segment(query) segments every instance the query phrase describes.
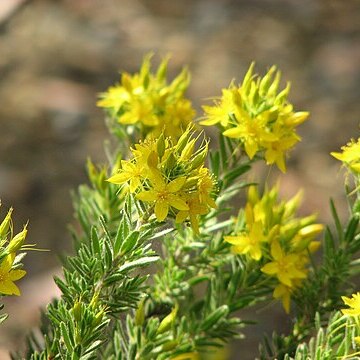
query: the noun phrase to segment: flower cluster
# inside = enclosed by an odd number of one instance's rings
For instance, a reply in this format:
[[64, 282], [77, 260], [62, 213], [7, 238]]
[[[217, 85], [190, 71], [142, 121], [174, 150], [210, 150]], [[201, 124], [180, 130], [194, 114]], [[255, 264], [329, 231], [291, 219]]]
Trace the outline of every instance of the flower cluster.
[[252, 63], [244, 78], [242, 84], [238, 86], [232, 83], [228, 89], [223, 89], [221, 99], [214, 99], [214, 106], [203, 106], [205, 113], [205, 119], [199, 123], [208, 126], [219, 124], [226, 137], [239, 139], [243, 145], [246, 153], [251, 160], [259, 151], [264, 151], [264, 156], [267, 164], [276, 164], [282, 172], [286, 172], [285, 157], [286, 153], [301, 139], [296, 132], [296, 127], [308, 118], [308, 112], [294, 112], [293, 106], [287, 100], [290, 87], [289, 82], [283, 90], [278, 93], [280, 74], [273, 65], [263, 78], [253, 73], [254, 63]]
[[12, 209], [11, 207], [0, 225], [0, 295], [20, 295], [20, 290], [14, 282], [25, 276], [26, 271], [19, 269], [21, 267], [20, 258], [15, 255], [17, 251], [24, 249], [23, 245], [27, 234], [27, 230], [25, 225], [22, 231], [15, 235], [13, 235], [12, 219]]
[[224, 240], [232, 245], [231, 249], [235, 254], [246, 255], [262, 264], [261, 271], [271, 277], [276, 279], [275, 288], [273, 294], [274, 298], [281, 299], [285, 310], [289, 312], [291, 294], [300, 284], [303, 279], [307, 277], [307, 265], [309, 261], [309, 252], [315, 251], [319, 246], [321, 242], [315, 241], [315, 237], [323, 230], [323, 225], [314, 223], [317, 216], [313, 215], [303, 218], [297, 218], [295, 214], [300, 204], [301, 192], [287, 202], [278, 200], [278, 186], [266, 191], [261, 198], [255, 186], [250, 186], [245, 210], [245, 226], [240, 224], [234, 228], [233, 235], [225, 236]]
[[203, 141], [199, 149], [195, 150], [197, 138], [196, 139], [190, 126], [174, 145], [172, 138], [162, 135], [157, 139], [148, 139], [135, 145], [131, 150], [133, 158], [129, 160], [122, 160], [120, 171], [107, 180], [116, 184], [125, 184], [129, 192], [135, 194], [136, 198], [146, 205], [149, 211], [154, 211], [157, 220], [162, 221], [169, 216], [174, 217], [177, 224], [189, 221], [195, 233], [199, 233], [199, 216], [207, 214], [216, 205], [212, 197], [215, 189], [215, 180], [207, 168], [203, 166], [208, 150], [208, 143]]
[[360, 174], [360, 137], [356, 142], [353, 140], [346, 145], [341, 148], [343, 152], [331, 152], [331, 155], [337, 159], [341, 161], [342, 161], [345, 166], [356, 174]]
[[97, 105], [106, 109], [111, 117], [116, 119], [119, 123], [127, 126], [132, 125], [139, 129], [142, 137], [148, 136], [157, 137], [163, 132], [166, 136], [170, 136], [175, 139], [179, 138], [182, 132], [193, 120], [195, 113], [190, 101], [183, 96], [189, 84], [190, 78], [189, 72], [185, 69], [168, 85], [166, 77], [168, 60], [164, 59], [159, 66], [156, 74], [150, 73], [150, 60], [151, 56], [146, 56], [139, 73], [132, 75], [123, 72], [120, 84], [109, 88], [108, 91], [100, 95], [101, 99], [98, 101]]

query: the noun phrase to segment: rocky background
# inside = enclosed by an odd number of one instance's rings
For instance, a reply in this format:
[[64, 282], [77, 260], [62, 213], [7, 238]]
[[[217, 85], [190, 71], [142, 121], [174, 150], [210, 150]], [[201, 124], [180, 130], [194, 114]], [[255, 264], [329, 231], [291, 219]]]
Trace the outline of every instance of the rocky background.
[[[171, 53], [170, 74], [175, 75], [184, 64], [188, 64], [193, 79], [188, 94], [200, 114], [206, 98], [220, 94], [220, 89], [227, 86], [233, 78], [240, 80], [252, 60], [256, 60], [258, 72], [262, 73], [274, 63], [282, 70], [283, 78], [292, 81], [291, 99], [298, 110], [309, 110], [312, 118], [299, 129], [303, 140], [291, 155], [287, 174], [281, 177], [284, 195], [294, 194], [300, 186], [306, 190], [304, 213], [317, 210], [322, 221], [329, 222], [328, 198], [333, 196], [343, 214], [347, 214], [343, 191], [343, 176], [339, 171], [339, 165], [328, 153], [337, 149], [351, 138], [359, 136], [360, 92], [360, 2], [356, 0], [339, 1], [323, 0], [149, 0], [0, 0], [0, 191], [3, 217], [8, 207], [14, 206], [16, 231], [29, 219], [28, 242], [52, 250], [47, 253], [30, 253], [25, 261], [29, 275], [21, 282], [22, 297], [6, 299], [10, 318], [0, 329], [0, 348], [20, 349], [23, 335], [38, 322], [39, 308], [57, 293], [51, 277], [59, 271], [58, 255], [71, 249], [71, 240], [66, 228], [72, 218], [71, 191], [86, 180], [84, 164], [88, 156], [97, 162], [104, 161], [103, 142], [107, 135], [102, 112], [95, 105], [97, 94], [118, 80], [118, 73], [124, 70], [133, 72], [137, 70], [144, 54], [150, 51], [155, 52], [155, 64], [164, 55]], [[275, 308], [271, 305], [268, 314], [270, 326], [264, 325], [253, 330], [246, 343], [249, 348], [258, 341], [253, 335], [272, 328]], [[253, 355], [238, 354], [232, 359], [253, 359]], [[280, 175], [274, 167], [271, 176]], [[6, 353], [0, 353], [0, 359], [7, 359]]]

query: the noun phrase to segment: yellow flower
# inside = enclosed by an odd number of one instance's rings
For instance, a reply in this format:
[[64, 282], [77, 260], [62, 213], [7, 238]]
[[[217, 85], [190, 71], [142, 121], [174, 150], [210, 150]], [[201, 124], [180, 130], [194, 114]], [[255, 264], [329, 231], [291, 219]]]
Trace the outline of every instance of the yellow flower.
[[203, 167], [201, 167], [199, 171], [198, 187], [198, 191], [200, 202], [209, 206], [213, 208], [216, 208], [217, 206], [215, 202], [212, 198], [211, 195], [214, 190], [215, 184], [214, 180], [211, 175], [208, 169]]
[[356, 142], [353, 140], [346, 145], [341, 148], [343, 152], [331, 152], [331, 155], [342, 162], [357, 174], [359, 174], [360, 172], [360, 137]]
[[300, 269], [299, 264], [301, 263], [300, 254], [290, 254], [286, 255], [282, 249], [278, 241], [274, 241], [271, 245], [271, 255], [274, 261], [266, 264], [261, 268], [261, 271], [269, 275], [275, 275], [281, 283], [289, 287], [293, 287], [293, 281], [297, 279], [301, 279], [306, 278], [306, 273], [305, 269]]
[[233, 127], [229, 129], [224, 131], [224, 135], [231, 138], [240, 138], [244, 144], [245, 150], [251, 160], [259, 150], [261, 141], [272, 141], [277, 140], [276, 136], [267, 131], [265, 127], [266, 124], [264, 120], [255, 121], [255, 120], [246, 115], [242, 118], [240, 122]]
[[180, 210], [176, 216], [176, 223], [180, 223], [184, 222], [188, 217], [192, 228], [196, 234], [199, 234], [199, 223], [198, 216], [203, 215], [208, 213], [208, 207], [200, 202], [198, 194], [194, 193], [196, 194], [191, 194], [185, 197], [185, 201], [188, 207], [188, 210]]
[[267, 142], [265, 141], [263, 145], [265, 148], [265, 155], [264, 155], [267, 165], [276, 164], [280, 170], [284, 173], [286, 172], [285, 157], [286, 152], [291, 148], [301, 139], [293, 134], [288, 135], [290, 136], [281, 137], [273, 141]]
[[220, 100], [216, 99], [214, 101], [215, 106], [202, 106], [202, 107], [206, 114], [206, 119], [200, 122], [201, 126], [202, 125], [210, 126], [215, 124], [220, 123], [222, 127], [227, 127], [228, 123], [231, 116], [236, 113], [237, 109], [234, 103], [234, 96], [236, 96], [237, 88], [231, 88], [229, 89], [222, 89], [222, 96]]
[[163, 221], [168, 214], [170, 206], [174, 207], [175, 209], [182, 210], [189, 210], [189, 208], [185, 201], [177, 194], [182, 188], [186, 181], [186, 177], [180, 177], [175, 179], [168, 183], [165, 182], [162, 176], [158, 171], [154, 171], [150, 178], [152, 185], [152, 189], [143, 191], [136, 195], [136, 198], [142, 201], [147, 202], [155, 202], [155, 207], [154, 209], [156, 217], [158, 221]]
[[142, 141], [134, 146], [131, 150], [137, 165], [140, 167], [148, 167], [148, 159], [151, 153], [156, 153], [157, 151], [157, 145], [155, 140], [153, 139], [147, 139], [144, 141]]
[[119, 172], [108, 179], [107, 181], [111, 182], [111, 183], [120, 185], [126, 182], [129, 182], [130, 193], [136, 192], [134, 191], [141, 186], [141, 181], [146, 178], [146, 172], [144, 166], [139, 165], [130, 161], [126, 161], [122, 160], [121, 163], [122, 168]]
[[14, 281], [21, 279], [27, 272], [23, 270], [11, 270], [15, 256], [15, 254], [11, 254], [6, 256], [3, 261], [0, 265], [0, 293], [6, 295], [15, 295], [19, 296], [20, 292], [19, 288], [15, 285]]
[[266, 240], [263, 234], [263, 226], [261, 222], [256, 222], [251, 225], [249, 234], [244, 233], [240, 235], [234, 236], [225, 236], [224, 239], [227, 242], [233, 245], [232, 247], [232, 251], [237, 254], [245, 254], [249, 253], [250, 257], [258, 262], [262, 256], [261, 243]]
[[360, 314], [360, 292], [355, 293], [357, 294], [352, 294], [352, 298], [350, 298], [343, 296], [342, 297], [343, 302], [351, 308], [349, 309], [341, 309], [341, 311], [344, 315], [355, 316], [359, 316]]

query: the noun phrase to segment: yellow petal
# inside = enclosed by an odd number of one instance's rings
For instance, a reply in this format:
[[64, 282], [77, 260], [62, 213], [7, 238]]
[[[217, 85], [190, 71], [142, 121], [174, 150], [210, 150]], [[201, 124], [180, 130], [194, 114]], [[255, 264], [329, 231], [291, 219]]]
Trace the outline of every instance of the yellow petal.
[[223, 135], [232, 138], [241, 138], [244, 134], [243, 129], [239, 127], [235, 127], [230, 129], [229, 129], [223, 132]]
[[257, 261], [259, 261], [260, 260], [262, 256], [261, 247], [259, 245], [255, 245], [250, 248], [250, 254], [251, 258]]
[[26, 275], [26, 271], [24, 270], [12, 270], [11, 272], [10, 270], [9, 276], [12, 281], [18, 280], [25, 276]]
[[269, 275], [273, 275], [277, 273], [278, 273], [279, 269], [278, 266], [275, 262], [271, 262], [266, 264], [261, 268], [261, 271]]
[[171, 194], [169, 194], [167, 198], [168, 203], [173, 207], [179, 210], [189, 210], [189, 207], [185, 201], [183, 200], [178, 196]]
[[277, 272], [277, 276], [280, 282], [287, 286], [291, 287], [292, 286], [292, 282], [290, 277], [287, 273], [281, 272]]
[[188, 211], [179, 211], [177, 215], [176, 216], [175, 222], [177, 223], [181, 223], [185, 221], [188, 216]]
[[171, 181], [171, 182], [167, 184], [167, 188], [169, 192], [173, 193], [178, 191], [182, 188], [186, 181], [186, 177], [182, 177], [175, 179]]
[[253, 140], [247, 140], [245, 143], [245, 150], [250, 159], [252, 159], [255, 155], [258, 150], [258, 146], [256, 142]]
[[224, 240], [229, 243], [236, 246], [245, 246], [245, 245], [248, 241], [248, 236], [244, 235], [240, 235], [236, 236], [224, 236]]
[[20, 296], [20, 291], [18, 287], [11, 281], [9, 280], [5, 280], [7, 281], [0, 282], [0, 293], [7, 295], [15, 295]]
[[147, 191], [140, 192], [140, 193], [136, 195], [136, 198], [142, 201], [148, 202], [155, 201], [157, 198], [157, 193], [155, 191], [151, 190]]
[[163, 221], [166, 217], [168, 215], [169, 207], [168, 203], [164, 201], [157, 201], [155, 205], [155, 209], [154, 209], [156, 217], [158, 221]]
[[124, 183], [124, 182], [128, 181], [130, 177], [128, 173], [121, 172], [119, 173], [114, 175], [110, 177], [107, 181], [112, 183], [115, 184], [119, 184], [119, 185]]

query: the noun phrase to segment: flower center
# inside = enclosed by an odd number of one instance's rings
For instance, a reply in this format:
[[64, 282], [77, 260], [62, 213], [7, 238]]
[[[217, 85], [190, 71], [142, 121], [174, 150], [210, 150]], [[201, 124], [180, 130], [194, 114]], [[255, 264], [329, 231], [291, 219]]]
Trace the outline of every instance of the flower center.
[[168, 196], [168, 192], [163, 190], [163, 191], [158, 192], [157, 196], [160, 201], [164, 201], [167, 200]]

